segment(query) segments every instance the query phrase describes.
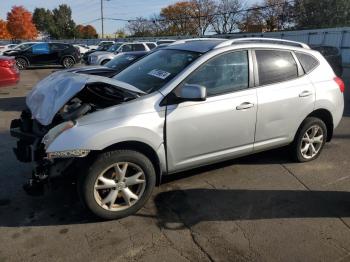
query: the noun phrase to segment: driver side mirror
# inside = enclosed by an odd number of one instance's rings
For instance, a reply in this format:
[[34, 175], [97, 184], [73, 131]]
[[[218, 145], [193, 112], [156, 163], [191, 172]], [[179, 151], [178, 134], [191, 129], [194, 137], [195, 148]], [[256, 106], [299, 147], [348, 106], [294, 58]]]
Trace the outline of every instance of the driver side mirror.
[[200, 85], [192, 84], [185, 84], [180, 90], [179, 98], [183, 101], [205, 101], [207, 96], [206, 87]]
[[205, 101], [207, 97], [206, 87], [200, 85], [192, 84], [186, 84], [182, 86], [181, 86], [179, 90], [175, 90], [168, 95], [160, 104], [161, 106], [168, 105], [177, 104], [188, 101]]

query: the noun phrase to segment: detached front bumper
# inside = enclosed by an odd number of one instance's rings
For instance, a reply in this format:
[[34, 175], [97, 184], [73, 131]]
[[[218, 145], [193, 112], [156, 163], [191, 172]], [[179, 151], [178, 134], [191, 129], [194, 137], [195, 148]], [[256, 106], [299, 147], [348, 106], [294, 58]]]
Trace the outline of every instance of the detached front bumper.
[[16, 146], [13, 150], [15, 154], [17, 159], [21, 162], [25, 162], [40, 161], [45, 155], [44, 145], [41, 143], [42, 135], [38, 132], [33, 132], [33, 130], [39, 129], [36, 123], [32, 120], [28, 111], [23, 111], [20, 119], [15, 119], [11, 121], [10, 132], [11, 136], [18, 139]]

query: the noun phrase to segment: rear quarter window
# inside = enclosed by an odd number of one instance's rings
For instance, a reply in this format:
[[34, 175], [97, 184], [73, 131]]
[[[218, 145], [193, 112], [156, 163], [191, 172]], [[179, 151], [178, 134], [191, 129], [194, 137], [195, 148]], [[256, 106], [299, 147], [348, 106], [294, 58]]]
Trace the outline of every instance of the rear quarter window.
[[153, 43], [146, 43], [146, 44], [151, 51], [153, 49], [157, 46]]
[[315, 68], [317, 67], [319, 63], [317, 59], [312, 56], [308, 54], [296, 52], [297, 53], [295, 53], [305, 73], [309, 73], [310, 72]]

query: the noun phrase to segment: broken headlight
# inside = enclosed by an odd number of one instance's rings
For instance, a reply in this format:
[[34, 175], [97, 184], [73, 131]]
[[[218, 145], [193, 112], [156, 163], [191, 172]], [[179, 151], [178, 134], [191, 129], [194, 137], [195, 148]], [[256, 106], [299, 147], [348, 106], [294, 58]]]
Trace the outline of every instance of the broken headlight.
[[76, 124], [72, 121], [68, 121], [60, 124], [49, 130], [49, 132], [43, 137], [42, 142], [45, 146], [45, 150], [47, 150], [47, 149], [52, 142], [62, 133], [66, 130], [67, 130], [73, 127]]

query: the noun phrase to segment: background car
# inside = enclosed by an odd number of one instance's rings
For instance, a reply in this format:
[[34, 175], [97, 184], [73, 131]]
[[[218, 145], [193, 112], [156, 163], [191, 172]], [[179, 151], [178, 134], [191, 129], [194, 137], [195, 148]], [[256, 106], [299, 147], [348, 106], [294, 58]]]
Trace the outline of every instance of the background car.
[[79, 50], [80, 54], [83, 54], [91, 50], [87, 47], [85, 47], [81, 45], [72, 45]]
[[19, 80], [20, 78], [20, 74], [18, 68], [17, 68], [15, 59], [12, 57], [0, 56], [0, 87], [3, 86], [7, 86], [16, 84]]
[[8, 44], [6, 45], [0, 45], [0, 55], [5, 51], [12, 49], [18, 45], [16, 44]]
[[19, 69], [24, 69], [31, 65], [61, 65], [66, 68], [70, 68], [80, 61], [80, 55], [78, 50], [70, 44], [60, 43], [56, 43], [40, 43], [32, 44], [22, 50], [18, 48], [4, 52], [4, 56], [14, 56], [16, 59], [16, 63]]
[[321, 45], [323, 46], [312, 46], [311, 45], [312, 49], [319, 51], [325, 58], [329, 63], [337, 76], [342, 76], [343, 70], [342, 62], [342, 58], [340, 50], [336, 47], [332, 46], [325, 46]]
[[118, 55], [118, 53], [128, 52], [149, 51], [150, 51], [156, 47], [156, 44], [151, 42], [133, 42], [129, 43], [116, 43], [105, 52], [95, 52], [89, 55], [86, 64], [91, 65], [103, 65], [108, 62], [114, 58]]
[[103, 44], [97, 47], [97, 49], [94, 49], [90, 47], [92, 46], [88, 46], [91, 48], [90, 51], [85, 52], [82, 57], [83, 60], [86, 64], [88, 60], [88, 56], [93, 53], [97, 51], [106, 51], [115, 43], [106, 43], [104, 44]]
[[150, 52], [144, 51], [140, 51], [138, 52], [131, 52], [121, 53], [118, 55], [113, 59], [107, 63], [102, 66], [88, 66], [77, 68], [73, 68], [66, 71], [70, 72], [84, 74], [97, 75], [107, 77], [112, 77], [114, 76], [133, 63], [137, 61], [144, 56]]

